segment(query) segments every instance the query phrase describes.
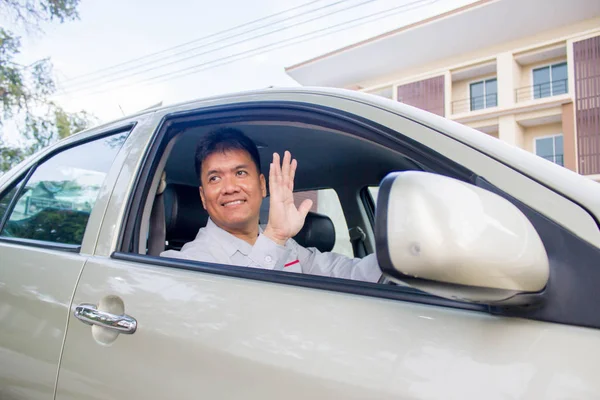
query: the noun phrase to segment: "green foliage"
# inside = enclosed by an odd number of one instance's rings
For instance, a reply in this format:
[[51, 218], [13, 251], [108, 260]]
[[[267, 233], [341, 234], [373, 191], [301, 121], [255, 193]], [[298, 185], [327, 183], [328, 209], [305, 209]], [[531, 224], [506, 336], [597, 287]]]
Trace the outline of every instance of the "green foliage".
[[50, 22], [56, 20], [62, 23], [68, 20], [73, 20], [78, 18], [77, 7], [79, 4], [79, 0], [0, 0], [0, 12], [4, 15], [9, 15], [15, 22], [33, 26], [37, 25], [41, 22]]
[[26, 158], [26, 154], [24, 150], [18, 147], [10, 146], [5, 145], [0, 138], [0, 171], [6, 171]]
[[[84, 111], [70, 114], [49, 99], [54, 92], [56, 88], [52, 73], [52, 64], [46, 59], [38, 61], [30, 65], [21, 65], [15, 61], [21, 49], [20, 38], [0, 25], [0, 98], [2, 109], [0, 113], [0, 173], [7, 170], [26, 157], [56, 141], [87, 128], [95, 119]], [[39, 24], [43, 22], [74, 20], [78, 18], [77, 9], [80, 0], [0, 0], [0, 14], [7, 16], [11, 16], [15, 23], [24, 25], [28, 28], [39, 29]], [[23, 139], [20, 147], [10, 146], [1, 139], [6, 120], [14, 120]]]
[[14, 237], [69, 244], [81, 244], [89, 216], [89, 212], [84, 212], [69, 210], [47, 208], [29, 218], [18, 221], [8, 221], [2, 234], [8, 237]]

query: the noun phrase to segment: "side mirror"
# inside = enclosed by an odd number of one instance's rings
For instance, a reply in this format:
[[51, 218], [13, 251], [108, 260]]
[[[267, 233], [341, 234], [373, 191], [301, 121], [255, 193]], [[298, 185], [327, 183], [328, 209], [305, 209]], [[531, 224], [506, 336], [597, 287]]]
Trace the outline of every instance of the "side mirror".
[[488, 304], [531, 304], [531, 296], [522, 295], [538, 293], [546, 287], [549, 275], [549, 261], [543, 244], [533, 225], [519, 209], [507, 200], [491, 192], [458, 180], [426, 172], [409, 171], [391, 173], [383, 179], [378, 193], [375, 228], [377, 258], [382, 271], [393, 280], [397, 279], [413, 287], [438, 296], [457, 300]]

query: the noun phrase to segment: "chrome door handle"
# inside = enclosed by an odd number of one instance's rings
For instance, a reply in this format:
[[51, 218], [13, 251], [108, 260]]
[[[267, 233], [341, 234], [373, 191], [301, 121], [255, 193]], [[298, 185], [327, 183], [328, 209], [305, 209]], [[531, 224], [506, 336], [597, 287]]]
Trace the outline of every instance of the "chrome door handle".
[[80, 304], [75, 308], [74, 315], [76, 318], [89, 325], [95, 325], [114, 330], [124, 334], [132, 334], [136, 331], [137, 325], [137, 321], [133, 318], [127, 315], [117, 315], [97, 310], [96, 306], [92, 304]]

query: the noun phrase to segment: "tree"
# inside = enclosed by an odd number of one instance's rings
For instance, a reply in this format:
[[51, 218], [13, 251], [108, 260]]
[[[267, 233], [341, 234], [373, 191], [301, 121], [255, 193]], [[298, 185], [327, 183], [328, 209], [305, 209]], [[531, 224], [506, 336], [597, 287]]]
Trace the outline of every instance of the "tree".
[[[29, 65], [21, 65], [15, 60], [21, 49], [21, 39], [11, 31], [0, 26], [0, 99], [2, 107], [0, 114], [0, 171], [5, 171], [31, 154], [52, 143], [86, 128], [94, 121], [93, 116], [83, 111], [71, 114], [49, 99], [56, 89], [52, 73], [52, 65], [48, 59], [41, 60]], [[57, 21], [61, 23], [78, 18], [77, 7], [80, 0], [0, 0], [0, 13], [12, 19], [16, 24], [24, 26], [29, 31], [34, 30], [41, 31], [40, 23]], [[24, 141], [21, 146], [10, 146], [2, 139], [7, 120], [13, 119]]]

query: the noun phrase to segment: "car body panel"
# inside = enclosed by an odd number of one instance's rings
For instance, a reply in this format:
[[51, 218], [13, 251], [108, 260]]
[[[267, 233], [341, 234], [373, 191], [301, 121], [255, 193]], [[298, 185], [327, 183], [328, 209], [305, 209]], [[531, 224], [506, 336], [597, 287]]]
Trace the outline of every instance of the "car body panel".
[[57, 373], [72, 297], [86, 258], [79, 255], [61, 251], [36, 248], [0, 241], [0, 350], [0, 398], [4, 400], [48, 400], [53, 399]]
[[91, 328], [71, 316], [57, 390], [57, 400], [198, 398], [245, 399], [367, 398], [388, 399], [406, 398], [443, 399], [594, 398], [600, 396], [596, 375], [597, 360], [600, 356], [600, 337], [597, 330], [513, 318], [495, 317], [481, 312], [460, 310], [209, 274], [95, 257], [87, 263], [73, 303], [96, 302], [108, 294], [119, 296], [125, 305], [125, 313], [137, 319], [139, 329], [132, 335], [120, 335], [110, 345], [100, 345], [94, 339]]

